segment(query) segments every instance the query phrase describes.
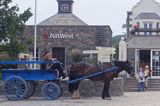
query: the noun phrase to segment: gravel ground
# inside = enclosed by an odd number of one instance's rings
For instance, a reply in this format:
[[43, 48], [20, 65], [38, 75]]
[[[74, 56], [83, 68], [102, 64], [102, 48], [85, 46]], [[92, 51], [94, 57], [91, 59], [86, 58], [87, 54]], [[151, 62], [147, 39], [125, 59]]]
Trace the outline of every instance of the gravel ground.
[[99, 97], [83, 97], [80, 99], [73, 100], [68, 97], [62, 97], [57, 100], [53, 101], [45, 100], [43, 98], [39, 97], [33, 97], [27, 100], [19, 101], [9, 101], [4, 98], [4, 96], [0, 96], [0, 106], [160, 106], [160, 92], [156, 92], [158, 91], [154, 92], [134, 92], [124, 93], [124, 96], [120, 97], [112, 97], [112, 100], [103, 100]]

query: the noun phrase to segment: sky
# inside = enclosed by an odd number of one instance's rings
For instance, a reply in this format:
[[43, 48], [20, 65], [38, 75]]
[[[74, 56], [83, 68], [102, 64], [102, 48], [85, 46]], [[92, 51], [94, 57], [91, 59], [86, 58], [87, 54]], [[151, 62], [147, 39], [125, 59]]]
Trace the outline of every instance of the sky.
[[[125, 29], [122, 29], [122, 25], [126, 23], [127, 11], [131, 11], [132, 7], [137, 4], [140, 0], [74, 0], [73, 9], [73, 13], [89, 25], [109, 25], [111, 28], [113, 33], [113, 37], [115, 35], [123, 34], [126, 32]], [[44, 20], [57, 13], [58, 12], [58, 8], [57, 0], [37, 0], [37, 23], [39, 23]], [[13, 5], [17, 4], [19, 6], [20, 10], [20, 12], [23, 12], [25, 10], [30, 7], [33, 14], [35, 10], [35, 0], [11, 0], [13, 1]], [[34, 15], [30, 18], [26, 24], [29, 25], [34, 25]], [[156, 1], [160, 3], [160, 0], [156, 0]]]

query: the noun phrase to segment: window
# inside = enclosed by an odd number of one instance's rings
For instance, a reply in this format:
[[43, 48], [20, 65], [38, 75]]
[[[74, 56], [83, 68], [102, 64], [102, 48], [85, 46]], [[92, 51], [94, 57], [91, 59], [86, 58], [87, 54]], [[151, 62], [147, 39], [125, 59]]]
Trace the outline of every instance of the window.
[[152, 35], [152, 31], [151, 33], [152, 29], [152, 23], [144, 23], [144, 35]]
[[[152, 23], [149, 23], [149, 29], [152, 30]], [[152, 32], [150, 30], [149, 35], [152, 35]]]
[[[140, 24], [141, 23], [137, 22], [137, 28], [140, 28]], [[140, 34], [138, 30], [138, 36]]]
[[[158, 31], [159, 27], [159, 23], [160, 22], [156, 23], [156, 28]], [[158, 36], [158, 32], [157, 30], [157, 34]]]
[[160, 51], [152, 51], [152, 76], [160, 76], [160, 66], [159, 68], [160, 64]]
[[[36, 49], [36, 61], [40, 60], [40, 48], [38, 46]], [[30, 48], [29, 51], [32, 56], [34, 56], [34, 48]]]
[[[144, 30], [147, 30], [147, 23], [144, 23]], [[148, 32], [144, 31], [144, 35], [147, 35], [147, 33]]]
[[93, 64], [97, 64], [98, 60], [98, 55], [94, 53], [92, 54], [93, 53], [89, 54], [84, 54], [83, 61], [87, 63]]
[[104, 30], [102, 29], [98, 29], [96, 33], [96, 42], [97, 46], [103, 46], [105, 41], [105, 39]]
[[156, 27], [158, 30], [159, 26], [159, 23], [156, 23]]

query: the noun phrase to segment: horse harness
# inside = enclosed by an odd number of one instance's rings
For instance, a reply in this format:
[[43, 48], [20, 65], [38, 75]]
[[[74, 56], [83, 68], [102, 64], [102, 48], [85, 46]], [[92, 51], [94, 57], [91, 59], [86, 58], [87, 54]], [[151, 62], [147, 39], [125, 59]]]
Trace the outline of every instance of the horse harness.
[[[103, 71], [105, 71], [103, 67], [101, 67], [98, 65], [96, 65], [97, 69], [101, 70], [99, 71], [106, 73]], [[118, 71], [112, 71], [113, 75], [113, 76], [117, 78], [118, 76]], [[112, 67], [110, 68], [116, 67], [114, 62], [111, 61], [111, 62]], [[119, 69], [119, 68], [118, 67], [118, 69]]]

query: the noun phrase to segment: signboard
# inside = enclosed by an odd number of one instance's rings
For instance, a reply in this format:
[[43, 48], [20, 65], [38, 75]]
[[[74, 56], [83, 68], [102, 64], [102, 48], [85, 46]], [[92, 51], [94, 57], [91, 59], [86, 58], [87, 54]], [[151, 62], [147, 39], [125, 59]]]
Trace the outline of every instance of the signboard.
[[86, 50], [82, 52], [85, 54], [98, 54], [98, 51], [96, 50]]
[[55, 39], [74, 39], [74, 35], [73, 34], [59, 33], [54, 33], [50, 32], [52, 33], [44, 32], [43, 34], [43, 38], [47, 40], [50, 38]]
[[110, 56], [114, 54], [115, 54], [115, 48], [109, 47], [96, 47], [97, 50], [98, 48], [98, 61], [103, 62], [110, 62]]
[[57, 39], [73, 39], [74, 38], [73, 34], [69, 34], [61, 33], [50, 33], [50, 38]]

